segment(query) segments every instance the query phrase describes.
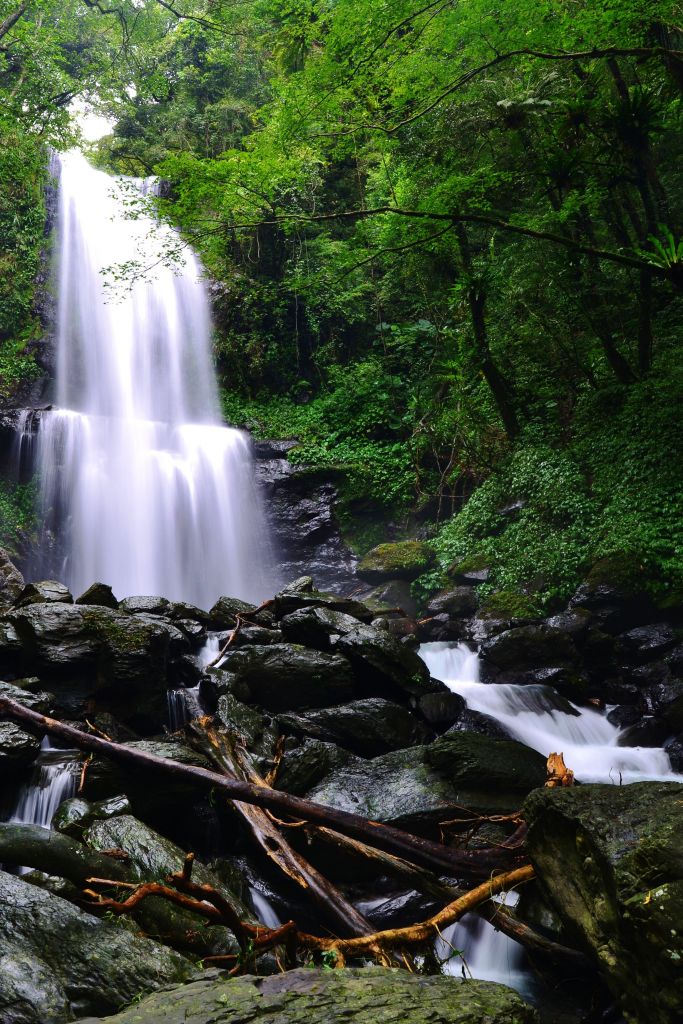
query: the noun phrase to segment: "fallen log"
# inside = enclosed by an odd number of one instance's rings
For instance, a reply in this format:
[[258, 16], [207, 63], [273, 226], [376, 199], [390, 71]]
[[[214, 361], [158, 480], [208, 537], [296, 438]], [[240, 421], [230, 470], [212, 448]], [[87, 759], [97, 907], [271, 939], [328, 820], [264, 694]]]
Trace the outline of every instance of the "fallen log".
[[0, 823], [0, 863], [18, 866], [24, 865], [67, 880], [79, 886], [90, 876], [99, 874], [122, 880], [128, 879], [128, 872], [120, 861], [89, 850], [80, 843], [62, 834], [48, 830], [38, 825], [11, 823]]
[[97, 753], [138, 770], [145, 769], [163, 776], [192, 781], [205, 789], [220, 791], [229, 798], [330, 827], [341, 833], [430, 869], [448, 872], [458, 877], [485, 878], [493, 872], [508, 869], [522, 860], [519, 851], [503, 847], [491, 847], [469, 851], [454, 849], [348, 812], [322, 805], [276, 790], [240, 781], [198, 766], [186, 765], [94, 736], [31, 710], [6, 697], [0, 697], [0, 717], [7, 717], [23, 724], [33, 731], [47, 732], [80, 749]]
[[[364, 935], [373, 933], [373, 926], [346, 898], [341, 892], [300, 854], [290, 846], [266, 810], [242, 801], [234, 801], [234, 807], [245, 823], [255, 843], [280, 870], [308, 893], [327, 916], [338, 931], [351, 935]], [[191, 723], [192, 734], [200, 742], [201, 748], [218, 765], [228, 778], [239, 779], [262, 788], [269, 788], [249, 763], [248, 758], [227, 733], [215, 728], [209, 719], [198, 719]]]

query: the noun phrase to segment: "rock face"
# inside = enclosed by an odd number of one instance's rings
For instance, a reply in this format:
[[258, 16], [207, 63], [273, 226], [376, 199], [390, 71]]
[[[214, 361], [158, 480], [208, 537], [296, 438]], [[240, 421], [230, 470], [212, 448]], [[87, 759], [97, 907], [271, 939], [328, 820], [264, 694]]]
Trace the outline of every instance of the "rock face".
[[624, 787], [596, 785], [557, 790], [538, 790], [527, 800], [523, 812], [529, 825], [528, 848], [548, 896], [573, 938], [598, 961], [615, 997], [620, 1001], [627, 1020], [636, 1024], [674, 1024], [683, 1018], [683, 786], [676, 783], [638, 783]]
[[[155, 994], [131, 1009], [109, 1018], [110, 1024], [220, 1024], [243, 1024], [247, 1021], [266, 1024], [390, 1024], [537, 1024], [537, 1014], [516, 992], [498, 984], [476, 981], [460, 981], [442, 976], [429, 977], [382, 969], [326, 971], [300, 969], [265, 978], [245, 977], [232, 979], [210, 970], [202, 979], [172, 990]], [[99, 1024], [98, 1020], [90, 1018], [79, 1024]]]
[[0, 548], [0, 606], [4, 606], [11, 605], [18, 597], [24, 588], [25, 584], [23, 576], [11, 559], [9, 554], [4, 548]]
[[0, 871], [0, 1020], [5, 1024], [61, 1024], [88, 1013], [107, 1014], [116, 1012], [123, 1004], [165, 983], [182, 981], [190, 977], [195, 969], [182, 956], [150, 940], [138, 938], [125, 928], [82, 912], [67, 901], [11, 875]]
[[357, 568], [358, 576], [371, 583], [378, 584], [394, 580], [413, 580], [428, 570], [435, 563], [435, 555], [433, 550], [427, 543], [412, 540], [381, 544], [370, 550], [361, 560]]

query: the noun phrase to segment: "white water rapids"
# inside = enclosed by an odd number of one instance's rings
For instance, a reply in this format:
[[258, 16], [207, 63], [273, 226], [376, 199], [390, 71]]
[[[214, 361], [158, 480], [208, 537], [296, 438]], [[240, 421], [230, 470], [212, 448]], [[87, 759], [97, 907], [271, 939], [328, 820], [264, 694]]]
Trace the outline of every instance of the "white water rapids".
[[[191, 250], [184, 249], [182, 265], [167, 266], [162, 253], [180, 241], [171, 228], [143, 216], [127, 220], [124, 205], [132, 183], [94, 170], [79, 153], [69, 153], [60, 159], [56, 409], [41, 416], [38, 444], [46, 550], [52, 542], [52, 572], [78, 594], [97, 579], [110, 584], [117, 595], [154, 594], [209, 607], [222, 593], [256, 601], [266, 596], [268, 546], [254, 476], [249, 440], [243, 432], [222, 426], [211, 358], [211, 328], [208, 299], [198, 263]], [[137, 262], [150, 270], [121, 291], [109, 293], [107, 268]]]
[[566, 703], [576, 714], [561, 710], [562, 705], [550, 687], [536, 685], [484, 684], [479, 681], [478, 656], [463, 644], [431, 643], [421, 646], [420, 653], [432, 675], [464, 698], [469, 709], [491, 716], [515, 739], [547, 756], [552, 752], [563, 752], [566, 765], [573, 770], [577, 779], [583, 782], [604, 782], [618, 784], [649, 780], [675, 779], [666, 752], [659, 748], [619, 746], [620, 729], [610, 723], [601, 711]]

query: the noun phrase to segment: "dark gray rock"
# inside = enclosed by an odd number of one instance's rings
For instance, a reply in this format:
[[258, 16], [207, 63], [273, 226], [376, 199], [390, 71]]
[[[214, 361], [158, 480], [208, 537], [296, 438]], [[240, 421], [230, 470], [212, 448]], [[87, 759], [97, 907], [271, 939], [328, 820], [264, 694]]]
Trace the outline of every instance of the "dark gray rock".
[[285, 615], [280, 622], [280, 628], [285, 639], [290, 642], [313, 647], [319, 650], [329, 651], [335, 639], [356, 629], [359, 624], [359, 620], [350, 615], [324, 607], [304, 607]]
[[460, 695], [447, 690], [424, 694], [419, 699], [417, 705], [418, 710], [428, 723], [439, 730], [452, 725], [459, 719], [466, 709], [466, 702]]
[[626, 728], [620, 735], [618, 739], [618, 745], [624, 747], [633, 747], [637, 746], [648, 747], [661, 747], [671, 734], [672, 728], [665, 720], [651, 716], [646, 716], [641, 721]]
[[363, 603], [358, 600], [316, 590], [313, 586], [311, 577], [302, 577], [283, 589], [274, 598], [275, 615], [279, 619], [302, 608], [327, 608], [333, 611], [349, 615], [363, 622], [370, 622], [374, 616], [374, 612]]
[[24, 589], [25, 585], [24, 577], [12, 560], [9, 554], [4, 548], [0, 548], [0, 607], [9, 606], [15, 602]]
[[189, 979], [196, 970], [185, 958], [157, 943], [134, 935], [126, 928], [83, 912], [65, 900], [9, 874], [0, 873], [0, 1020], [5, 1024], [61, 1024], [86, 1014], [114, 1014], [122, 1005], [165, 984]]
[[418, 608], [416, 600], [412, 597], [410, 583], [404, 580], [390, 580], [373, 589], [369, 595], [364, 599], [368, 606], [379, 614], [388, 609], [400, 608], [408, 617], [413, 618], [417, 615]]
[[67, 587], [58, 581], [49, 580], [26, 584], [14, 603], [15, 607], [19, 608], [41, 603], [73, 603], [73, 598]]
[[683, 774], [683, 733], [682, 733], [667, 740], [664, 745], [664, 749], [669, 757], [672, 769], [675, 773]]
[[683, 816], [681, 812], [682, 786], [677, 783], [637, 783], [626, 786], [592, 785], [560, 789], [538, 789], [526, 802], [522, 810], [529, 827], [527, 846], [548, 901], [553, 905], [578, 946], [595, 960], [628, 1019], [651, 1024], [670, 1024], [683, 1018], [683, 937], [680, 926], [683, 913]]
[[632, 660], [641, 663], [653, 660], [659, 657], [675, 646], [677, 638], [676, 633], [672, 627], [665, 622], [635, 627], [617, 637], [618, 652]]
[[447, 731], [446, 736], [461, 732], [470, 732], [496, 738], [509, 739], [510, 735], [496, 719], [483, 713], [467, 708], [459, 717], [453, 726]]
[[[49, 673], [51, 689], [55, 691], [61, 707], [73, 714], [81, 714], [88, 701], [95, 698], [103, 709], [115, 711], [124, 721], [146, 714], [163, 721], [166, 701], [166, 672], [169, 644], [169, 631], [167, 625], [147, 617], [140, 618], [99, 606], [73, 605], [58, 603], [38, 603], [6, 613], [5, 620], [15, 631], [21, 644], [24, 669], [40, 674]], [[131, 706], [130, 693], [135, 693], [135, 706]]]
[[531, 789], [544, 783], [546, 775], [544, 757], [519, 743], [468, 733], [444, 736], [428, 746], [396, 751], [368, 761], [356, 762], [331, 774], [307, 794], [310, 799], [376, 820], [409, 826], [422, 826], [466, 815], [465, 807], [487, 814], [498, 814], [515, 807]]
[[578, 660], [578, 653], [571, 636], [567, 633], [543, 623], [523, 626], [507, 630], [482, 644], [481, 652], [484, 659], [499, 670], [518, 670], [563, 665], [575, 665]]
[[468, 617], [475, 613], [479, 605], [479, 601], [475, 588], [470, 586], [462, 585], [449, 590], [441, 591], [431, 598], [426, 609], [426, 614], [430, 616], [446, 613], [449, 617], [458, 619]]
[[339, 706], [294, 714], [278, 715], [278, 721], [281, 731], [288, 735], [306, 736], [334, 743], [363, 757], [368, 757], [424, 743], [430, 738], [430, 731], [403, 706], [378, 698], [368, 698]]
[[74, 602], [79, 605], [88, 605], [106, 607], [117, 610], [120, 604], [114, 595], [110, 586], [100, 582], [96, 582], [86, 589]]
[[683, 681], [673, 680], [667, 683], [655, 686], [647, 693], [647, 702], [652, 711], [663, 718], [669, 724], [671, 732], [678, 732], [683, 730]]
[[277, 788], [292, 794], [302, 796], [333, 772], [359, 760], [355, 755], [331, 743], [310, 739], [306, 739], [294, 747], [287, 746], [279, 766], [275, 784]]
[[[203, 979], [165, 993], [160, 993], [109, 1020], [108, 1024], [210, 1024], [304, 1024], [447, 1024], [537, 1024], [537, 1014], [517, 993], [501, 985], [473, 980], [462, 982], [450, 977], [413, 974], [396, 970], [350, 969], [335, 971], [299, 969], [266, 978], [249, 977], [237, 978], [226, 984], [225, 976], [209, 971]], [[101, 1024], [93, 1018], [80, 1024]]]
[[0, 767], [6, 771], [11, 766], [19, 766], [27, 764], [33, 761], [39, 750], [40, 744], [34, 735], [25, 731], [13, 722], [1, 721], [0, 726]]
[[97, 802], [92, 802], [79, 797], [74, 797], [64, 801], [59, 807], [56, 812], [51, 825], [52, 829], [63, 834], [76, 838], [81, 839], [85, 831], [96, 821], [118, 816], [131, 814], [131, 805], [126, 795], [119, 795]]
[[426, 665], [415, 651], [386, 633], [369, 625], [359, 624], [338, 636], [331, 638], [332, 650], [343, 654], [351, 663], [358, 688], [364, 693], [400, 700], [446, 689], [443, 684], [431, 679]]
[[240, 742], [251, 752], [267, 758], [272, 757], [278, 733], [275, 722], [269, 717], [260, 713], [256, 709], [241, 702], [231, 694], [225, 694], [219, 698], [215, 715], [219, 723], [230, 733], [238, 737]]
[[642, 716], [642, 711], [637, 707], [633, 705], [617, 705], [607, 713], [607, 720], [612, 724], [620, 728], [627, 728], [634, 725], [639, 722]]
[[140, 614], [155, 615], [167, 615], [170, 611], [170, 603], [165, 597], [155, 596], [136, 595], [127, 597], [120, 602], [119, 607], [121, 611], [134, 615]]
[[258, 705], [273, 711], [330, 706], [351, 699], [353, 687], [352, 668], [345, 658], [337, 654], [327, 654], [292, 644], [273, 644], [266, 646], [255, 645], [229, 652], [223, 666], [248, 687], [251, 700]]
[[252, 612], [256, 611], [256, 606], [240, 599], [227, 596], [220, 596], [209, 612], [209, 623], [213, 629], [232, 629], [236, 624], [236, 616], [241, 613]]

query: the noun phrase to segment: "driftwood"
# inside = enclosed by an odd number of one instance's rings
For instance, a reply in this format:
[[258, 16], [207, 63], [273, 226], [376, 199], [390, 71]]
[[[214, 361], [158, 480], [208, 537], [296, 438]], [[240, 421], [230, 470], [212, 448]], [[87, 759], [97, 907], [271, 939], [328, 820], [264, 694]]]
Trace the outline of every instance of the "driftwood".
[[566, 766], [562, 753], [553, 752], [548, 756], [546, 767], [547, 776], [545, 786], [549, 788], [568, 787], [574, 784], [574, 772]]
[[87, 877], [96, 874], [105, 874], [109, 877], [125, 880], [128, 874], [120, 861], [88, 849], [80, 843], [62, 834], [45, 829], [38, 825], [15, 823], [0, 823], [0, 863], [29, 866], [40, 871], [66, 879], [77, 885], [82, 885]]
[[[233, 806], [245, 823], [254, 841], [279, 869], [309, 894], [330, 919], [336, 930], [351, 935], [364, 935], [373, 933], [373, 927], [353, 906], [342, 893], [301, 855], [290, 846], [267, 811], [260, 807], [236, 800]], [[201, 747], [229, 778], [242, 780], [262, 788], [268, 788], [266, 782], [254, 770], [243, 748], [237, 745], [227, 733], [214, 727], [209, 718], [192, 722], [192, 732], [201, 743]]]
[[469, 851], [454, 849], [348, 812], [325, 806], [279, 791], [234, 779], [198, 766], [186, 765], [94, 736], [31, 710], [6, 697], [0, 697], [0, 717], [7, 717], [19, 722], [34, 731], [47, 732], [82, 750], [91, 751], [138, 770], [144, 769], [165, 776], [194, 782], [205, 789], [219, 791], [228, 798], [329, 827], [343, 834], [432, 870], [448, 872], [458, 877], [486, 878], [494, 871], [507, 870], [524, 862], [519, 850], [506, 844]]

